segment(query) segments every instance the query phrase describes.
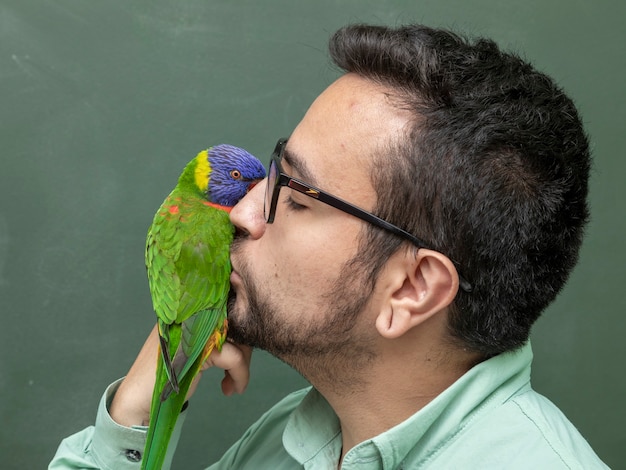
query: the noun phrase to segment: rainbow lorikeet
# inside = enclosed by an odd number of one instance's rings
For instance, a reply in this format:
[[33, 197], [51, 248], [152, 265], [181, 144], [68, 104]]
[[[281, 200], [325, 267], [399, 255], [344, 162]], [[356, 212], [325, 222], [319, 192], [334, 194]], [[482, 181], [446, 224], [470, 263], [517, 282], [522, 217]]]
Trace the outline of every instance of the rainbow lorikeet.
[[174, 189], [165, 200], [155, 215], [147, 236], [145, 258], [153, 306], [158, 318], [160, 348], [146, 444], [142, 461], [142, 469], [161, 469], [174, 426], [184, 404], [187, 392], [202, 364], [215, 347], [220, 350], [227, 333], [227, 301], [231, 268], [229, 250], [235, 231], [229, 219], [230, 209], [259, 181], [265, 177], [265, 170], [261, 162], [244, 150], [233, 146], [222, 144], [201, 152], [186, 165]]

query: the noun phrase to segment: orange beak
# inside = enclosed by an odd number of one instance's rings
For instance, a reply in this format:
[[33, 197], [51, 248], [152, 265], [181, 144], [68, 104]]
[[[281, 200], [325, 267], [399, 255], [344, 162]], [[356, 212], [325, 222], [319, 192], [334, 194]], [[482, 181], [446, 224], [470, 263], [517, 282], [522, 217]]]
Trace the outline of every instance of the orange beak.
[[255, 180], [251, 181], [247, 188], [247, 192], [250, 192], [261, 180]]

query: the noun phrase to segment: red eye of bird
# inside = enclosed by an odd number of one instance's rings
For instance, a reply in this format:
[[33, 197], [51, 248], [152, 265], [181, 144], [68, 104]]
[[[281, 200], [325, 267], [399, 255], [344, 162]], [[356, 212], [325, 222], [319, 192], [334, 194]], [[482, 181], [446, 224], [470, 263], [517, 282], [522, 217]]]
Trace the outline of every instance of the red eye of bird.
[[242, 176], [239, 170], [231, 170], [230, 172], [230, 176], [234, 179], [236, 180], [240, 180]]

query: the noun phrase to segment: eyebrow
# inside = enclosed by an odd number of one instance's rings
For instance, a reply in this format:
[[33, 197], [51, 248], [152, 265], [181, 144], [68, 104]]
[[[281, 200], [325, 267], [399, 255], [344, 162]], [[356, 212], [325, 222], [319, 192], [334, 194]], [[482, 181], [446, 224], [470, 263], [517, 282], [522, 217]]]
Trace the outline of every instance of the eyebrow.
[[306, 160], [300, 157], [296, 154], [290, 150], [285, 147], [282, 154], [282, 158], [292, 169], [297, 175], [290, 175], [302, 180], [314, 186], [317, 186], [316, 178], [310, 170], [306, 163]]

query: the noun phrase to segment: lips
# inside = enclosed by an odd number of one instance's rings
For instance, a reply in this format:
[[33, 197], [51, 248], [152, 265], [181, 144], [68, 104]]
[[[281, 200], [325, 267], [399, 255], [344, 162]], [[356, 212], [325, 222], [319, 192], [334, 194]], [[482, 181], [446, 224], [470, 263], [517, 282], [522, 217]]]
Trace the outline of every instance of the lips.
[[230, 275], [230, 282], [233, 287], [240, 286], [242, 283], [242, 279], [235, 269], [233, 268]]

